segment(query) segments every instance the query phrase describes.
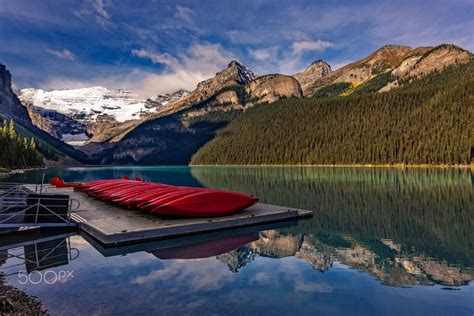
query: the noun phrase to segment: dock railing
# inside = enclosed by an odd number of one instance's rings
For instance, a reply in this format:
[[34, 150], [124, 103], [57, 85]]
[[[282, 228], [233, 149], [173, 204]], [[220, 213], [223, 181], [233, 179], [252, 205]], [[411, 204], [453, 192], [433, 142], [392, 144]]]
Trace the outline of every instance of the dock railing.
[[43, 193], [43, 186], [37, 185], [34, 190], [27, 188], [24, 184], [18, 183], [0, 183], [0, 228], [12, 228], [29, 226], [42, 227], [51, 227], [76, 226], [75, 222], [71, 220], [71, 212], [80, 208], [80, 201], [71, 198], [66, 194], [63, 195]]

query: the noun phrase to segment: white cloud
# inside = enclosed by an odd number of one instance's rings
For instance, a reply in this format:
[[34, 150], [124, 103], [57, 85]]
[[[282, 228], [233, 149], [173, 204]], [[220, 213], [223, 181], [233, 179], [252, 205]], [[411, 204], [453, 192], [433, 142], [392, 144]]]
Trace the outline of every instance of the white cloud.
[[269, 48], [265, 48], [252, 50], [249, 50], [249, 55], [254, 59], [260, 61], [265, 61], [272, 60], [275, 58], [278, 51], [278, 47], [273, 47]]
[[47, 49], [47, 52], [52, 55], [58, 58], [72, 61], [75, 60], [77, 56], [73, 53], [67, 49], [57, 50], [55, 50]]
[[[130, 281], [131, 284], [137, 284], [141, 285], [152, 284], [158, 281], [162, 281], [173, 280], [173, 282], [182, 283], [186, 284], [186, 289], [191, 292], [208, 291], [216, 291], [226, 286], [226, 284], [234, 282], [233, 278], [229, 277], [230, 272], [224, 264], [214, 258], [207, 258], [203, 259], [185, 260], [178, 259], [163, 261], [164, 267], [160, 270], [154, 270], [147, 274], [134, 277]], [[206, 269], [201, 268], [204, 264]]]
[[196, 87], [197, 83], [215, 75], [215, 73], [225, 67], [230, 61], [235, 58], [232, 54], [224, 49], [219, 44], [201, 43], [193, 43], [186, 53], [178, 56], [174, 57], [166, 53], [157, 53], [142, 49], [132, 51], [132, 55], [143, 58], [147, 58], [155, 63], [159, 63], [166, 66], [165, 72], [158, 74], [148, 74], [136, 89], [136, 91], [140, 96], [147, 97], [161, 93], [170, 93], [182, 88], [192, 90]]
[[189, 23], [192, 23], [192, 19], [193, 11], [187, 7], [178, 5], [176, 7], [176, 11], [175, 16], [180, 18]]
[[297, 41], [292, 43], [292, 49], [294, 54], [301, 54], [310, 51], [321, 51], [325, 50], [325, 49], [333, 46], [333, 44], [332, 43], [320, 40], [312, 41], [307, 40], [303, 40], [301, 41]]

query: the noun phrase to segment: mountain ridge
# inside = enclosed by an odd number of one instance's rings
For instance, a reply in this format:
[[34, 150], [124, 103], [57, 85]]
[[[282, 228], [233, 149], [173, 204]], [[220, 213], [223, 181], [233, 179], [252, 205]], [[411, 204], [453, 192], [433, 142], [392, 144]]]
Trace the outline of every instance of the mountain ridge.
[[310, 98], [345, 97], [351, 95], [363, 95], [394, 90], [421, 79], [432, 73], [442, 72], [449, 66], [469, 63], [472, 59], [472, 53], [454, 45], [445, 44], [434, 47], [421, 47], [415, 48], [399, 45], [385, 45], [366, 57], [337, 69], [333, 71], [328, 63], [320, 59], [316, 59], [303, 71], [292, 76], [277, 74], [257, 76], [248, 68], [240, 62], [233, 60], [213, 77], [199, 83], [192, 92], [181, 90], [173, 94], [152, 97], [139, 104], [150, 111], [138, 119], [121, 121], [116, 125], [110, 125], [107, 116], [100, 113], [92, 114], [97, 123], [93, 126], [87, 122], [78, 127], [57, 114], [45, 113], [33, 113], [34, 106], [25, 104], [31, 118], [37, 126], [53, 134], [59, 122], [63, 130], [74, 130], [74, 133], [59, 135], [91, 135], [85, 146], [78, 147], [89, 156], [89, 162], [105, 164], [122, 163], [130, 164], [188, 163], [194, 153], [212, 139], [218, 131], [256, 105], [264, 103], [270, 104], [280, 99], [291, 98]]

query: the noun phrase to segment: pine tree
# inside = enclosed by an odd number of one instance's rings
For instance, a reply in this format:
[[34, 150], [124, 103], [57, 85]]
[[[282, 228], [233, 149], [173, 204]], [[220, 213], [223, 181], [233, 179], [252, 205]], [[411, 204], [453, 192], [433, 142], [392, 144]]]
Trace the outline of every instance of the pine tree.
[[6, 119], [3, 120], [2, 134], [1, 134], [3, 139], [4, 139], [8, 136], [7, 135], [8, 124]]
[[34, 137], [31, 137], [29, 145], [29, 150], [31, 151], [35, 151], [36, 149], [36, 145]]
[[11, 140], [15, 139], [16, 134], [15, 130], [14, 123], [13, 119], [10, 119], [8, 134], [8, 136]]

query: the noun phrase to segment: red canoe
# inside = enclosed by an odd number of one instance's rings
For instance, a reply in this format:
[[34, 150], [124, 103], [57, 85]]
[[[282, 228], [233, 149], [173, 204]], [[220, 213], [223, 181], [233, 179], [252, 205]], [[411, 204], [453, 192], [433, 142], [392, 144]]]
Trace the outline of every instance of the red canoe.
[[100, 180], [83, 183], [65, 183], [63, 179], [53, 178], [50, 183], [58, 187], [72, 187], [76, 190], [84, 192], [90, 196], [100, 200], [161, 215], [172, 216], [199, 217], [211, 217], [228, 215], [242, 210], [256, 203], [258, 199], [250, 195], [241, 193], [227, 191], [206, 189], [206, 188], [185, 187], [149, 182], [145, 182], [138, 180], [120, 179]]

